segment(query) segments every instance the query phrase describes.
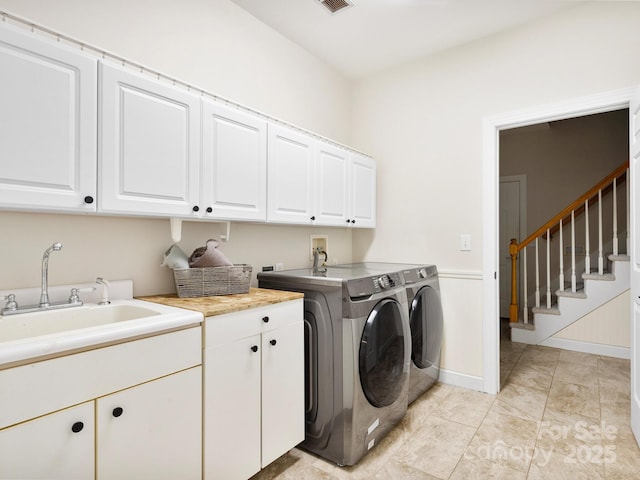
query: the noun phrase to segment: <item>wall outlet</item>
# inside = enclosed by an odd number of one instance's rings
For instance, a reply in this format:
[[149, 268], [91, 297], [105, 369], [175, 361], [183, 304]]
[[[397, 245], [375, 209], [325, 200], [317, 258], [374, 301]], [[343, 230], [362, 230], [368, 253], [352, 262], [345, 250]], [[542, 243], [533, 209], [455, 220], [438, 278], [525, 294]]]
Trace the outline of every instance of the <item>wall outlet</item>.
[[460, 237], [460, 250], [463, 251], [470, 251], [471, 249], [471, 235], [467, 234], [461, 234]]
[[314, 252], [316, 248], [320, 248], [320, 250], [326, 252], [328, 255], [328, 235], [324, 234], [319, 235], [315, 234], [310, 236], [310, 260], [313, 260]]

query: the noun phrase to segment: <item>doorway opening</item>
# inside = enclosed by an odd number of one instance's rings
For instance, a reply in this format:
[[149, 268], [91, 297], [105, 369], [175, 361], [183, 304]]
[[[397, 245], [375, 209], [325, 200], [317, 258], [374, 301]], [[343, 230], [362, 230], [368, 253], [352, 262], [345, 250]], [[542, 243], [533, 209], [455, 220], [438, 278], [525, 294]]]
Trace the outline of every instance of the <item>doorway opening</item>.
[[[630, 88], [566, 101], [550, 105], [485, 118], [483, 125], [483, 276], [483, 328], [484, 335], [483, 356], [484, 392], [497, 393], [500, 388], [500, 334], [499, 321], [500, 315], [499, 260], [500, 256], [499, 247], [499, 187], [500, 163], [500, 133], [510, 129], [571, 119], [628, 108], [635, 88]], [[527, 192], [531, 191], [532, 186], [528, 185]], [[533, 219], [528, 218], [529, 225]]]
[[[511, 329], [508, 322], [511, 293], [511, 259], [509, 255], [509, 242], [514, 238], [520, 242], [609, 173], [627, 161], [629, 153], [629, 109], [619, 109], [606, 112], [575, 117], [499, 131], [499, 169], [500, 175], [499, 192], [500, 332], [501, 386], [516, 363], [518, 349], [509, 345]], [[523, 257], [518, 255], [518, 290], [516, 294], [518, 305], [523, 305]], [[555, 269], [561, 261], [566, 264], [566, 260], [554, 253], [551, 264]], [[626, 221], [617, 234], [626, 239], [627, 226]], [[526, 304], [533, 305], [533, 289], [529, 289]], [[528, 280], [531, 286], [535, 280], [533, 269], [529, 269]], [[560, 287], [555, 277], [550, 291], [554, 292]], [[576, 249], [585, 249], [585, 243], [583, 239], [576, 244]], [[597, 231], [597, 227], [589, 229], [592, 238]], [[584, 260], [577, 270], [581, 272], [585, 269]], [[577, 221], [585, 229], [581, 216]]]

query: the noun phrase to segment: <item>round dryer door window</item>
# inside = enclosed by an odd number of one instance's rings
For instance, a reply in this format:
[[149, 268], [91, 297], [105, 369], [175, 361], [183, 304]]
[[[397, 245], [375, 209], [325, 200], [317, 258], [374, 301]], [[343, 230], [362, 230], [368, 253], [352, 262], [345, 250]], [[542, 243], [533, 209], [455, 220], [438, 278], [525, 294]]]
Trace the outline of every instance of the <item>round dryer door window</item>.
[[441, 347], [443, 332], [443, 316], [440, 297], [437, 291], [429, 286], [424, 286], [417, 293], [411, 303], [410, 312], [410, 322], [412, 342], [411, 358], [413, 362], [417, 367], [422, 369], [430, 367], [433, 365], [439, 365]]
[[401, 305], [393, 299], [384, 299], [376, 305], [369, 315], [362, 334], [359, 352], [359, 371], [361, 384], [366, 397], [371, 404], [377, 407], [382, 407], [390, 405], [401, 395], [403, 387], [406, 382], [406, 376], [404, 371], [405, 351], [404, 345], [405, 329], [403, 325], [403, 314]]

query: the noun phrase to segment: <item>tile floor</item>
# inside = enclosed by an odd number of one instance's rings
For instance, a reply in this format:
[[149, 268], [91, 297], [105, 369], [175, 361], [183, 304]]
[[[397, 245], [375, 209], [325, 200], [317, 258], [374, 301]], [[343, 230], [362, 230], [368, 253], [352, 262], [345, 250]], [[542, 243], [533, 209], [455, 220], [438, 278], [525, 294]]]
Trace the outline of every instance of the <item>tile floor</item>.
[[490, 395], [440, 383], [436, 385], [411, 405], [405, 418], [388, 436], [355, 466], [342, 468], [300, 449], [294, 449], [254, 476], [251, 480], [288, 479], [296, 480], [345, 479], [389, 480], [466, 479], [627, 479], [640, 478], [640, 452], [630, 428], [630, 366], [627, 360], [503, 341], [501, 345], [501, 372], [503, 387], [499, 395]]

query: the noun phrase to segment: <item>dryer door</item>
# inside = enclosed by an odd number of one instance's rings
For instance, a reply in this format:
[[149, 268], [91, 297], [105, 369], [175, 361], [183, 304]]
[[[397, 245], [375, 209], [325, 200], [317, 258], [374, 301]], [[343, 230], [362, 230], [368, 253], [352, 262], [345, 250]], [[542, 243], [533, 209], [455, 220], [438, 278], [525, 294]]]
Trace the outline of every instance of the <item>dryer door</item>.
[[404, 370], [405, 352], [405, 329], [403, 319], [403, 307], [395, 300], [387, 298], [378, 302], [368, 316], [361, 339], [359, 353], [359, 371], [361, 384], [366, 397], [371, 404], [377, 407], [382, 407], [390, 405], [396, 401], [402, 392], [404, 383], [408, 380]]
[[439, 367], [443, 328], [443, 316], [440, 296], [436, 289], [429, 286], [423, 286], [416, 294], [411, 302], [410, 313], [410, 319], [412, 346], [412, 361], [418, 368], [422, 369], [434, 366]]

